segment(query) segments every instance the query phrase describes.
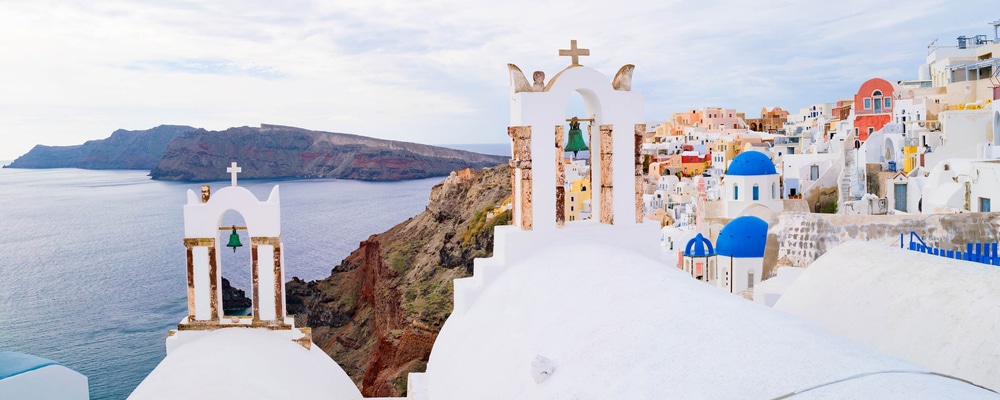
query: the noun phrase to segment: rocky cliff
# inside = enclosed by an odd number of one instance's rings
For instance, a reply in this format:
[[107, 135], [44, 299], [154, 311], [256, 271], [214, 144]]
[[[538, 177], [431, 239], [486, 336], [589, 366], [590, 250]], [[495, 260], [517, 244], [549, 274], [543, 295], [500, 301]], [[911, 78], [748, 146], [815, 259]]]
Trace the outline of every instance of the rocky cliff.
[[156, 166], [166, 151], [168, 145], [173, 139], [186, 132], [194, 131], [196, 128], [185, 126], [162, 125], [151, 129], [134, 131], [119, 129], [106, 139], [88, 141], [82, 145], [68, 146], [51, 146], [37, 145], [31, 150], [14, 161], [6, 167], [15, 168], [70, 168], [93, 169], [136, 169], [149, 170]]
[[426, 210], [416, 216], [366, 240], [323, 280], [307, 282], [294, 278], [286, 284], [288, 311], [296, 314], [297, 324], [312, 327], [313, 341], [334, 358], [359, 386], [366, 397], [403, 395], [406, 391], [407, 372], [424, 371], [432, 346], [440, 328], [452, 310], [453, 291], [452, 280], [470, 275], [474, 258], [490, 256], [493, 244], [492, 227], [510, 222], [510, 211], [491, 213], [511, 194], [509, 166], [500, 166], [466, 174], [453, 175], [434, 187]]
[[247, 297], [245, 291], [232, 286], [230, 282], [224, 277], [222, 277], [222, 289], [221, 287], [223, 309], [227, 314], [231, 312], [244, 310], [252, 307], [252, 300]]
[[274, 125], [263, 125], [259, 128], [249, 127], [230, 128], [224, 131], [197, 130], [186, 134], [172, 141], [162, 159], [150, 173], [152, 179], [189, 181], [226, 180], [229, 176], [225, 171], [232, 161], [238, 162], [242, 168], [241, 178], [335, 178], [379, 181], [413, 179], [447, 175], [454, 170], [494, 166], [507, 162], [507, 157], [487, 155], [414, 143], [385, 140], [347, 134], [315, 131]]

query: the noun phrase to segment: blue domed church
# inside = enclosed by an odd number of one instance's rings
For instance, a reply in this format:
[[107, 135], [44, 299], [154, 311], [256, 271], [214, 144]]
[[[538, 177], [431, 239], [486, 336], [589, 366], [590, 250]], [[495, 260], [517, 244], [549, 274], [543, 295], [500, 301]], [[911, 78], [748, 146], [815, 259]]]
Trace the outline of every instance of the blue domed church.
[[699, 232], [694, 238], [687, 242], [683, 252], [682, 261], [682, 269], [696, 279], [703, 281], [707, 281], [715, 278], [716, 260], [714, 248], [711, 242]]
[[724, 192], [722, 196], [726, 206], [726, 216], [732, 219], [744, 214], [747, 209], [753, 207], [764, 207], [776, 213], [783, 211], [783, 203], [780, 197], [779, 176], [773, 163], [766, 154], [756, 151], [744, 151], [734, 158], [723, 180]]
[[760, 283], [763, 272], [763, 263], [766, 244], [768, 225], [764, 220], [754, 216], [743, 216], [734, 219], [724, 226], [717, 237], [715, 250], [717, 255], [716, 261], [718, 278], [715, 282], [717, 286], [732, 293], [752, 292], [754, 286]]

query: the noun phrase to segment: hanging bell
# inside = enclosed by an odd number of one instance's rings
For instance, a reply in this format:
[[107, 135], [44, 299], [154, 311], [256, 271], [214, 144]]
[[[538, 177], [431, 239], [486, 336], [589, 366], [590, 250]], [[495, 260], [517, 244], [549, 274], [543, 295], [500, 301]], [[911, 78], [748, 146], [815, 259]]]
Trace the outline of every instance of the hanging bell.
[[580, 128], [580, 123], [575, 116], [570, 123], [570, 129], [567, 143], [564, 150], [567, 152], [573, 152], [574, 158], [576, 158], [578, 151], [589, 150], [589, 149], [584, 140], [582, 131]]
[[237, 231], [235, 226], [233, 226], [231, 235], [230, 235], [228, 244], [225, 246], [233, 248], [234, 254], [237, 247], [242, 247]]

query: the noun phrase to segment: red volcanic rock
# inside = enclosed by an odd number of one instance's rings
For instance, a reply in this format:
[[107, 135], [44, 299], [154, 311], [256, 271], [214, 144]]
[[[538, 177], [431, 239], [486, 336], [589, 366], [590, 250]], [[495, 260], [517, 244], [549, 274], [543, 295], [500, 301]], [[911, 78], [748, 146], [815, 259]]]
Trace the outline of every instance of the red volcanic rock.
[[470, 275], [474, 257], [489, 257], [492, 250], [492, 226], [509, 216], [509, 211], [486, 221], [485, 216], [510, 196], [510, 168], [504, 166], [477, 171], [466, 170], [446, 179], [431, 190], [430, 202], [424, 212], [380, 234], [371, 236], [337, 266], [328, 278], [307, 282], [294, 278], [286, 284], [288, 311], [296, 316], [296, 323], [312, 327], [313, 341], [342, 366], [367, 397], [396, 397], [405, 395], [407, 373], [423, 371], [438, 331], [452, 310], [452, 279]]

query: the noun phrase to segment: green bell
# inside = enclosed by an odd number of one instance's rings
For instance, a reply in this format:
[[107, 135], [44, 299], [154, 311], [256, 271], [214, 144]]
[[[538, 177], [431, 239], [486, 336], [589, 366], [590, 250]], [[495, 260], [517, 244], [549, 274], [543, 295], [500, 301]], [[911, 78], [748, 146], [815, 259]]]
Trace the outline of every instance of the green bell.
[[229, 243], [225, 246], [233, 248], [234, 254], [237, 247], [242, 247], [237, 231], [235, 226], [233, 226], [231, 234], [229, 238]]
[[578, 120], [575, 116], [570, 123], [570, 128], [568, 140], [564, 150], [567, 152], [573, 152], [574, 158], [576, 157], [578, 152], [584, 150], [589, 150], [583, 138], [583, 134]]

